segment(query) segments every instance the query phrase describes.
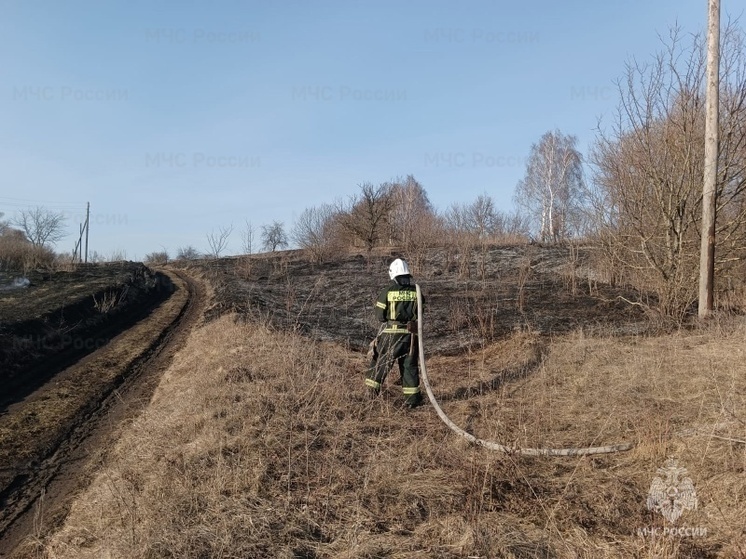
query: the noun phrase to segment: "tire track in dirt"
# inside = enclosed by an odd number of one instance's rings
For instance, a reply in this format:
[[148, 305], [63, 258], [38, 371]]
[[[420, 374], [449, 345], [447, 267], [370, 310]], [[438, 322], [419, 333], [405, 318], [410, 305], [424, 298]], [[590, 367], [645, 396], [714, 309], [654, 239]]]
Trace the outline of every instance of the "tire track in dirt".
[[[206, 297], [204, 285], [182, 271], [168, 270], [178, 289], [151, 316], [118, 336], [107, 346], [91, 354], [59, 375], [73, 377], [80, 370], [96, 371], [97, 364], [110, 365], [117, 347], [129, 347], [133, 336], [150, 336], [144, 350], [125, 359], [119, 358], [120, 368], [110, 388], [95, 401], [89, 403], [69, 421], [54, 444], [25, 464], [16, 467], [14, 483], [0, 493], [0, 559], [12, 558], [28, 537], [39, 539], [62, 524], [75, 495], [87, 486], [98, 466], [105, 461], [108, 450], [114, 444], [123, 425], [138, 414], [148, 403], [163, 373], [203, 315]], [[50, 382], [30, 396], [29, 400], [45, 397], [44, 392], [50, 390]], [[150, 323], [158, 323], [158, 311], [165, 314], [160, 320], [168, 319], [167, 325], [157, 330]], [[22, 403], [9, 413], [24, 413]]]

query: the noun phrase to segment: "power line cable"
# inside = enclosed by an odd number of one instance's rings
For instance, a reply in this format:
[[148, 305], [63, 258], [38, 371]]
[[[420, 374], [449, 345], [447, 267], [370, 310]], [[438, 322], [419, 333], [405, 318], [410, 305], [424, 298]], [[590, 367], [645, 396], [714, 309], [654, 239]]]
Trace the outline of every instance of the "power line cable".
[[85, 206], [84, 202], [79, 204], [68, 202], [63, 202], [41, 201], [22, 198], [9, 197], [5, 196], [0, 196], [0, 204], [4, 206], [21, 207], [27, 207], [30, 205], [38, 205], [46, 207], [54, 207], [59, 208], [70, 207], [68, 208]]

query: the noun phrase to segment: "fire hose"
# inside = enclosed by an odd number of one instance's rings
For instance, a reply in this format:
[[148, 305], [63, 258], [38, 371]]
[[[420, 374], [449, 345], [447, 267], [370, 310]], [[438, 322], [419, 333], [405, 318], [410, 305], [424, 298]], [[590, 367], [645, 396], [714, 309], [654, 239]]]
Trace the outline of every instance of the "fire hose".
[[625, 443], [605, 446], [578, 448], [533, 448], [503, 445], [499, 443], [480, 439], [456, 425], [442, 410], [435, 397], [428, 378], [424, 353], [423, 336], [422, 296], [420, 286], [416, 283], [417, 307], [417, 334], [419, 350], [419, 364], [422, 380], [429, 399], [441, 420], [453, 431], [460, 436], [475, 444], [492, 450], [510, 454], [516, 454], [532, 456], [572, 456], [613, 453], [630, 450], [633, 444]]

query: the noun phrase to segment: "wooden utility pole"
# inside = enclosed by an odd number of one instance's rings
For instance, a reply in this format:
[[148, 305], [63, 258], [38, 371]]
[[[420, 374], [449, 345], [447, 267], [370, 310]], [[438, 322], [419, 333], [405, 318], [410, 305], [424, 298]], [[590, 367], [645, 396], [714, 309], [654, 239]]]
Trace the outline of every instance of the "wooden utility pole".
[[716, 187], [718, 168], [718, 128], [719, 106], [719, 74], [720, 0], [709, 0], [708, 21], [708, 36], [706, 105], [705, 126], [705, 144], [702, 217], [698, 314], [700, 318], [707, 318], [713, 311], [714, 274]]

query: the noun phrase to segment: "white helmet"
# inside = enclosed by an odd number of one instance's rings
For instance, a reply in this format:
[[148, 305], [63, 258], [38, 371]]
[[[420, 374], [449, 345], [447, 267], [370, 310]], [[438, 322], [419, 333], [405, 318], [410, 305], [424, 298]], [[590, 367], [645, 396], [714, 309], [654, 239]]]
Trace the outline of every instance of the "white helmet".
[[390, 264], [389, 271], [390, 280], [394, 280], [396, 277], [404, 275], [411, 275], [409, 267], [407, 263], [403, 259], [397, 258]]

